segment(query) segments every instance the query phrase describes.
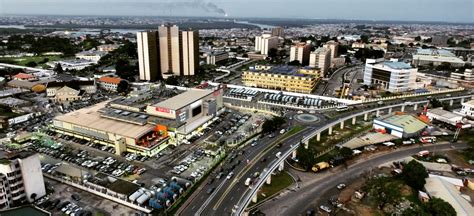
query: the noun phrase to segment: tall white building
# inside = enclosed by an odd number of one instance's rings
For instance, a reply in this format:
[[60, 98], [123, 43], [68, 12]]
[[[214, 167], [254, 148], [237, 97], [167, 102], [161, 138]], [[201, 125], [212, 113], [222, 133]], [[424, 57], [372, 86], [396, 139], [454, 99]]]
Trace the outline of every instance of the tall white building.
[[270, 34], [263, 34], [260, 36], [256, 36], [255, 41], [255, 51], [259, 51], [261, 53], [259, 54], [268, 55], [269, 50], [273, 48], [278, 48], [278, 41], [279, 43], [278, 37], [275, 37]]
[[158, 28], [159, 38], [159, 52], [161, 73], [164, 74], [180, 75], [181, 72], [180, 67], [180, 57], [181, 53], [180, 44], [180, 34], [178, 26], [175, 25], [171, 26], [163, 25]]
[[331, 62], [331, 50], [327, 48], [322, 47], [315, 50], [315, 51], [310, 54], [309, 65], [311, 67], [315, 67], [320, 69], [322, 74], [326, 74], [327, 71], [330, 66]]
[[334, 41], [329, 41], [322, 47], [327, 48], [331, 50], [331, 61], [338, 56], [337, 50], [338, 50], [339, 43]]
[[31, 152], [14, 152], [16, 153], [0, 151], [0, 209], [7, 208], [18, 205], [26, 201], [32, 202], [36, 199], [46, 195], [39, 155]]
[[290, 62], [297, 60], [301, 65], [308, 65], [310, 56], [311, 46], [312, 45], [304, 43], [300, 43], [291, 47], [290, 52]]
[[378, 60], [372, 59], [367, 59], [366, 62], [364, 74], [364, 84], [371, 86], [378, 86], [382, 89], [392, 92], [401, 92], [416, 88], [416, 80], [417, 68], [413, 68], [408, 64], [402, 62], [392, 61], [385, 61], [382, 59]]
[[158, 78], [159, 72], [158, 46], [157, 31], [148, 31], [146, 32], [137, 32], [137, 45], [139, 68], [139, 76], [140, 80], [155, 80]]
[[474, 100], [470, 100], [470, 101], [462, 103], [462, 108], [459, 113], [461, 113], [463, 115], [473, 118], [474, 116]]
[[186, 76], [190, 75], [194, 75], [197, 72], [199, 63], [199, 35], [198, 31], [182, 31], [181, 34], [181, 39], [182, 55], [181, 60], [182, 72], [181, 74]]

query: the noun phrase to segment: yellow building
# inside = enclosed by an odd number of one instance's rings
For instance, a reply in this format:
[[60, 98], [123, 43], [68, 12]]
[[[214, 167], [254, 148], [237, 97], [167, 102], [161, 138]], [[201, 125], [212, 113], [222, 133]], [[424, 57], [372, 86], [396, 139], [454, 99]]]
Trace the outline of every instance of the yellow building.
[[251, 70], [243, 72], [242, 77], [242, 81], [246, 86], [285, 91], [301, 93], [310, 93], [314, 90], [315, 86], [320, 74], [318, 70], [314, 69], [306, 68], [298, 69], [297, 67], [287, 66], [270, 67], [266, 66], [256, 66], [255, 68], [251, 68]]

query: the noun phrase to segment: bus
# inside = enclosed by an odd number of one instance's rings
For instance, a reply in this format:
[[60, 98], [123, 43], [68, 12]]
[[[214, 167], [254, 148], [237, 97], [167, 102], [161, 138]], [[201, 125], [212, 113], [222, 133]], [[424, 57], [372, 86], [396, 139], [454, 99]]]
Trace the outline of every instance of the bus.
[[344, 105], [340, 106], [339, 105], [336, 109], [336, 111], [340, 112], [345, 111], [349, 109], [348, 106]]

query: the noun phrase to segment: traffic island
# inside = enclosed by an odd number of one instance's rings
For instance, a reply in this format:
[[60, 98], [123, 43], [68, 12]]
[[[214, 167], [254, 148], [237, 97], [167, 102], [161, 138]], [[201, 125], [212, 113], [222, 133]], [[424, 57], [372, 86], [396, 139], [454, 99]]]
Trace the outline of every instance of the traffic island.
[[249, 207], [250, 209], [258, 207], [261, 204], [279, 194], [286, 189], [295, 183], [295, 181], [291, 175], [286, 171], [282, 171], [274, 175], [271, 175], [271, 184], [266, 184], [266, 183], [262, 186], [258, 192], [258, 199], [257, 197], [258, 202], [256, 203], [251, 203]]

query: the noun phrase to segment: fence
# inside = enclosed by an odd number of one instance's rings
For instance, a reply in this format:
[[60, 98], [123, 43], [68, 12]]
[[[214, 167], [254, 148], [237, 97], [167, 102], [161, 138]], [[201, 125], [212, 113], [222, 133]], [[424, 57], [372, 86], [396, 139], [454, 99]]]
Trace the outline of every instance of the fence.
[[375, 102], [383, 100], [390, 100], [406, 98], [413, 97], [427, 96], [432, 95], [439, 94], [456, 92], [465, 90], [465, 89], [461, 87], [462, 88], [452, 89], [440, 90], [429, 92], [420, 93], [392, 96], [381, 98], [372, 98], [368, 99], [360, 100], [360, 103]]

